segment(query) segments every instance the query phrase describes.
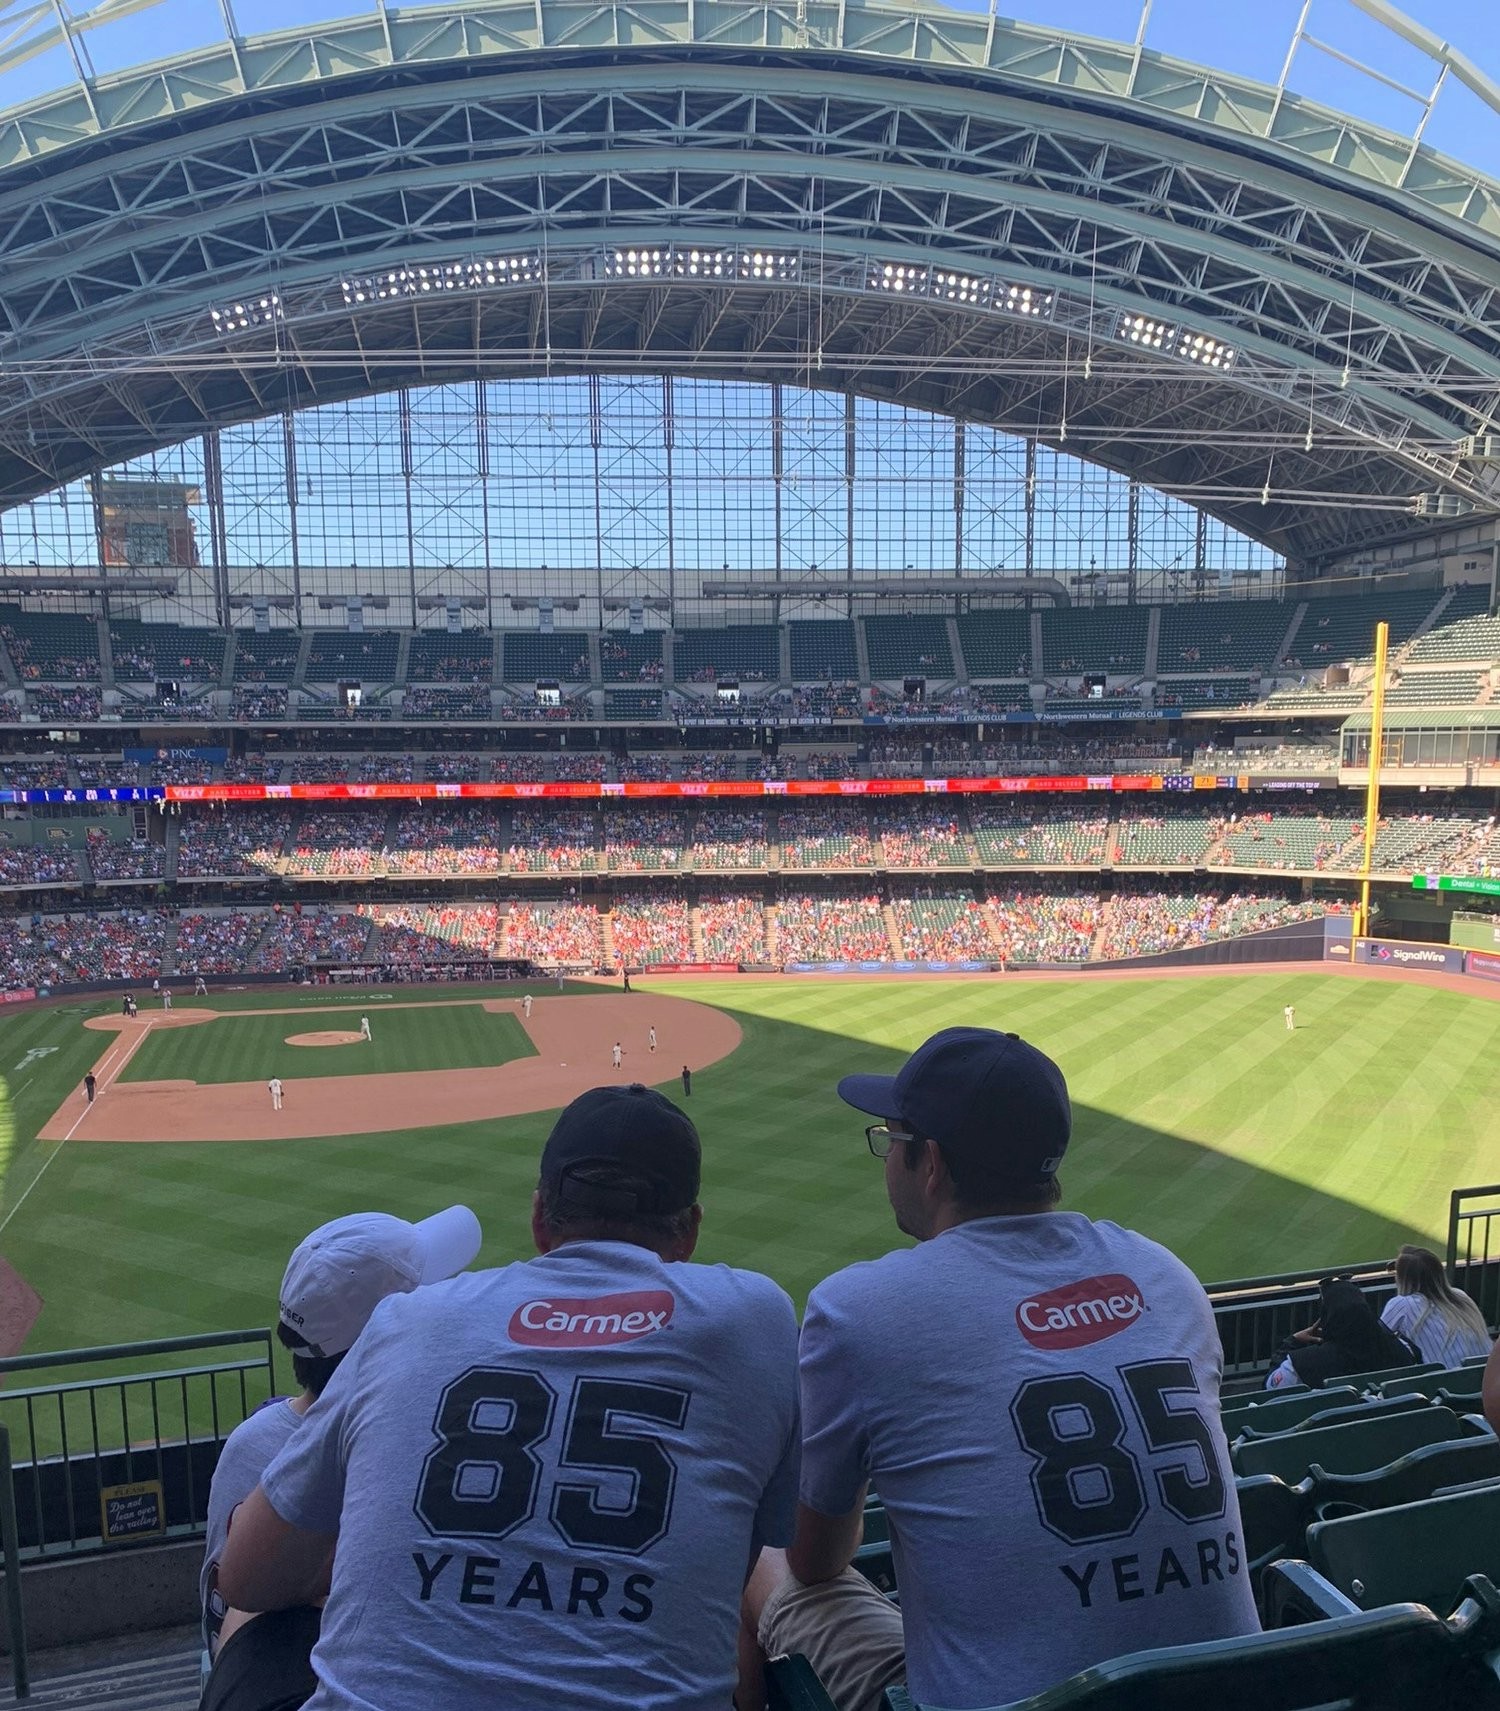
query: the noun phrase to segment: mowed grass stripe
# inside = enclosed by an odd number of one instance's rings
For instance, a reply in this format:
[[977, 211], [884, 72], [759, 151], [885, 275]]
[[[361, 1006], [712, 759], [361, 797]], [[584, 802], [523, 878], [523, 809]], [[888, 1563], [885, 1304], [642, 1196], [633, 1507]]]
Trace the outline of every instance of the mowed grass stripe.
[[[431, 1006], [375, 1012], [354, 1011], [319, 1020], [294, 1015], [242, 1013], [189, 1027], [153, 1030], [133, 1054], [121, 1079], [125, 1081], [187, 1080], [202, 1084], [268, 1080], [273, 1074], [286, 1081], [316, 1077], [489, 1067], [536, 1053], [518, 1018], [504, 1012], [489, 1012], [477, 1003], [441, 1007]], [[303, 1032], [356, 1032], [360, 1015], [369, 1013], [373, 1040], [326, 1046], [289, 1046], [286, 1038]]]

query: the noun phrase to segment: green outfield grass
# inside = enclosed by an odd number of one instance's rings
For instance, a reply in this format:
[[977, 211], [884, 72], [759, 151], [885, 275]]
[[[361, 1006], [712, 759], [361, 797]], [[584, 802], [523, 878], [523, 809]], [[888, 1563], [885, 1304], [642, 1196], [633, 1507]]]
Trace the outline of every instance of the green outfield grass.
[[[227, 1012], [213, 1022], [151, 1032], [131, 1057], [121, 1078], [125, 1081], [189, 1080], [200, 1084], [334, 1076], [488, 1067], [536, 1053], [517, 1016], [485, 1010], [479, 1002], [387, 1007], [356, 1001], [347, 1007], [303, 1006], [294, 1014]], [[362, 1014], [371, 1018], [371, 1041], [323, 1046], [288, 1046], [287, 1036], [316, 1031], [357, 1032]]]
[[[1385, 1257], [1406, 1239], [1441, 1245], [1450, 1188], [1495, 1179], [1500, 1147], [1494, 1066], [1500, 1061], [1500, 1003], [1419, 986], [1332, 975], [1232, 974], [1177, 980], [824, 981], [768, 978], [642, 983], [732, 1011], [745, 1030], [741, 1049], [719, 1065], [696, 1070], [691, 1109], [705, 1140], [703, 1257], [768, 1270], [799, 1299], [828, 1271], [896, 1244], [878, 1164], [865, 1150], [861, 1118], [838, 1103], [833, 1084], [850, 1070], [891, 1070], [930, 1030], [959, 1021], [1013, 1028], [1054, 1054], [1067, 1071], [1076, 1103], [1075, 1139], [1063, 1173], [1066, 1204], [1139, 1228], [1176, 1248], [1205, 1280]], [[285, 1255], [311, 1226], [358, 1207], [417, 1216], [461, 1198], [484, 1220], [486, 1264], [528, 1253], [527, 1207], [550, 1114], [395, 1134], [273, 1143], [111, 1146], [31, 1140], [99, 1051], [99, 1036], [80, 1028], [84, 1005], [0, 1016], [0, 1166], [0, 1249], [45, 1299], [30, 1348], [61, 1348], [270, 1322]], [[396, 1013], [371, 993], [353, 1008], [371, 1014], [378, 1049], [401, 1038]], [[288, 1002], [281, 990], [236, 996], [236, 1009]], [[445, 1055], [457, 1010], [429, 1015]], [[661, 1067], [675, 1072], [682, 1061], [664, 1030]], [[1284, 1032], [1282, 1005], [1297, 1006], [1298, 1031]], [[297, 1031], [298, 1017], [275, 1017], [276, 1030]]]

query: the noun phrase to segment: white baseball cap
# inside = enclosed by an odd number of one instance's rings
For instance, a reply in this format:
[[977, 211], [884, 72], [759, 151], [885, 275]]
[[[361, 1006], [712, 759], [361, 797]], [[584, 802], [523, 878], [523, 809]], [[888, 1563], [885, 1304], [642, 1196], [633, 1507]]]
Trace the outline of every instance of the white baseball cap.
[[291, 1352], [321, 1359], [344, 1353], [354, 1345], [375, 1307], [385, 1298], [452, 1277], [472, 1264], [482, 1243], [482, 1231], [475, 1213], [464, 1205], [455, 1205], [415, 1224], [383, 1213], [358, 1213], [328, 1222], [308, 1235], [290, 1257], [281, 1287], [280, 1322], [300, 1339]]

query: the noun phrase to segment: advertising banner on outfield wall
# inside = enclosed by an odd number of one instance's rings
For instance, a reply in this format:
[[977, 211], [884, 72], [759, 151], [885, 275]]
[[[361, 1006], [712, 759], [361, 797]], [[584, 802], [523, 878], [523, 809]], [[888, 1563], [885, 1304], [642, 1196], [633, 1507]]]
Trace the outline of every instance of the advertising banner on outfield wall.
[[1500, 957], [1479, 951], [1469, 951], [1467, 955], [1466, 972], [1473, 976], [1487, 980], [1500, 981]]
[[818, 963], [790, 963], [786, 965], [786, 973], [849, 974], [890, 974], [965, 972], [987, 972], [995, 970], [999, 965], [986, 961], [952, 961], [948, 962], [902, 960], [898, 961], [849, 961]]
[[1463, 969], [1463, 952], [1454, 947], [1379, 939], [1360, 939], [1355, 942], [1355, 960], [1359, 963], [1395, 968], [1428, 970], [1461, 973]]
[[1353, 919], [1349, 914], [1325, 916], [1323, 922], [1324, 946], [1324, 959], [1349, 963], [1353, 958]]

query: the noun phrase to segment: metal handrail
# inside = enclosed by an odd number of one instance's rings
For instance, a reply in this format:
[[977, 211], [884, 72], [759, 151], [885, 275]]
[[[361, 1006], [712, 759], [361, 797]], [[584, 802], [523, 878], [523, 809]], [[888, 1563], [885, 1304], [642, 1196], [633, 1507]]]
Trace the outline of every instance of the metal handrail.
[[110, 1360], [180, 1352], [196, 1349], [273, 1342], [269, 1329], [262, 1328], [216, 1333], [202, 1333], [172, 1338], [0, 1358], [0, 1375], [43, 1368], [97, 1363]]
[[9, 1428], [0, 1422], [0, 1547], [3, 1551], [6, 1616], [11, 1659], [14, 1698], [18, 1701], [30, 1698], [29, 1668], [20, 1572], [19, 1540], [14, 1495]]

